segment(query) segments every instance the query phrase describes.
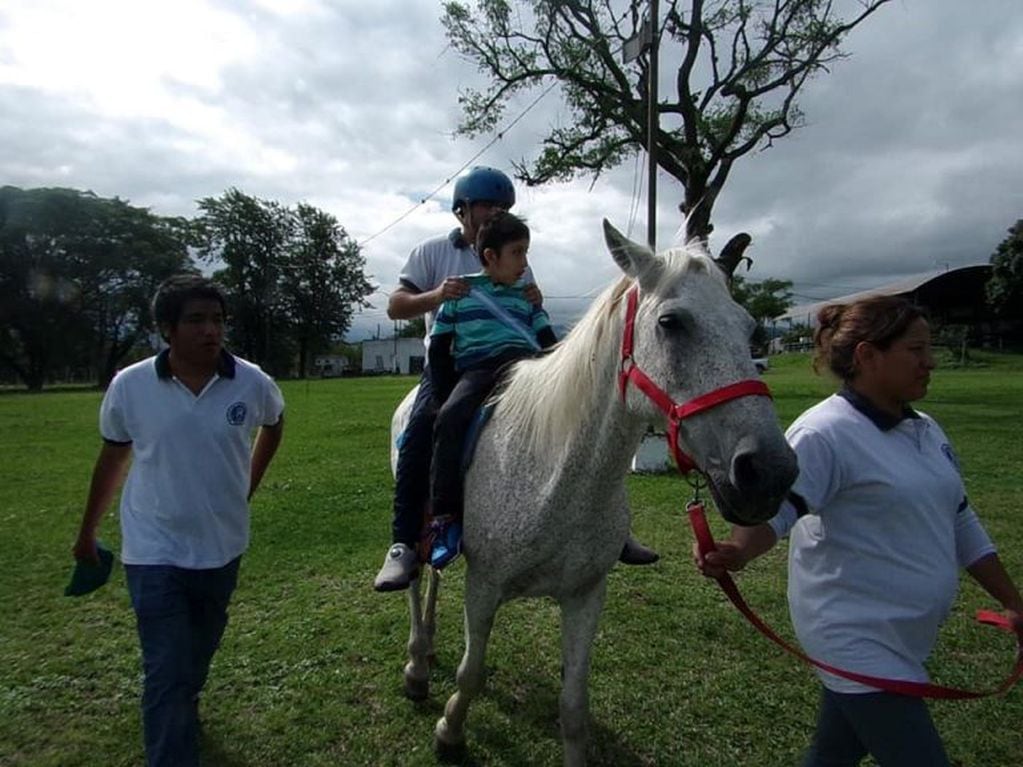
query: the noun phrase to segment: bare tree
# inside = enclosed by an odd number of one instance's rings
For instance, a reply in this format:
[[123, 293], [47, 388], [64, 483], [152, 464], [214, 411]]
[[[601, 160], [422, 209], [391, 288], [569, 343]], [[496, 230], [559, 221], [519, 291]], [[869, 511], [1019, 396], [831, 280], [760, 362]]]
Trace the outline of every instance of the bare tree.
[[[688, 235], [704, 237], [711, 231], [712, 208], [737, 159], [756, 149], [766, 148], [804, 122], [796, 98], [806, 81], [846, 55], [839, 48], [844, 36], [890, 0], [675, 0], [662, 3], [657, 35], [661, 43], [661, 72], [675, 68], [673, 92], [657, 102], [661, 126], [656, 136], [657, 164], [682, 184], [686, 193], [679, 209], [688, 216]], [[646, 109], [650, 60], [648, 52], [628, 64], [620, 63], [622, 48], [641, 31], [644, 3], [607, 0], [480, 0], [444, 3], [443, 21], [452, 47], [479, 66], [492, 82], [485, 90], [465, 90], [459, 97], [465, 114], [458, 132], [472, 136], [495, 130], [511, 96], [556, 79], [571, 117], [569, 122], [551, 127], [538, 158], [516, 164], [517, 175], [529, 185], [584, 175], [598, 176], [641, 149], [648, 149]], [[847, 17], [836, 5], [849, 10]]]

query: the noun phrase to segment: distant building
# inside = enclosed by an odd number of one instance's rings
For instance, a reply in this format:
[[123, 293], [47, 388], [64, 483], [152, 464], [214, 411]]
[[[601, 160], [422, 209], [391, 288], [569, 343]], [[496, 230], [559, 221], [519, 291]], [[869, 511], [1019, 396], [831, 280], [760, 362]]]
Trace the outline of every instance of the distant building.
[[347, 371], [349, 363], [346, 357], [338, 355], [318, 355], [314, 357], [313, 364], [314, 370], [316, 374], [322, 377], [334, 377], [343, 375]]
[[407, 375], [421, 373], [425, 364], [426, 351], [422, 338], [399, 338], [368, 340], [362, 342], [362, 373], [367, 374], [377, 374], [390, 373]]

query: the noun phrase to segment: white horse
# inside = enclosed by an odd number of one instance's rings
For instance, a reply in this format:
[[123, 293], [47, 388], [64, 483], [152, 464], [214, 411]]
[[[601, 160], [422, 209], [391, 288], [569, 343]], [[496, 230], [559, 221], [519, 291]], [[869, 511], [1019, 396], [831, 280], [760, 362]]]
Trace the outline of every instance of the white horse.
[[[457, 687], [435, 728], [435, 746], [442, 757], [459, 758], [464, 750], [464, 726], [469, 704], [483, 687], [485, 650], [498, 606], [515, 597], [552, 596], [562, 612], [562, 685], [560, 713], [565, 765], [585, 764], [590, 650], [605, 599], [606, 578], [622, 549], [630, 527], [625, 481], [630, 462], [649, 423], [664, 423], [665, 414], [634, 384], [620, 392], [619, 372], [633, 365], [676, 404], [757, 377], [747, 344], [755, 323], [730, 297], [724, 275], [699, 243], [657, 254], [626, 239], [605, 221], [605, 237], [612, 255], [626, 276], [608, 288], [551, 354], [517, 363], [495, 397], [496, 409], [483, 430], [466, 477], [464, 530], [466, 647], [457, 672]], [[730, 521], [752, 525], [771, 517], [796, 476], [796, 458], [785, 441], [768, 397], [736, 395], [679, 423], [678, 441], [705, 474], [720, 511]], [[428, 586], [423, 596], [419, 577], [410, 585], [411, 630], [405, 674], [407, 696], [419, 700], [428, 694], [429, 665], [433, 655], [434, 616], [440, 575], [426, 567]], [[412, 394], [399, 407], [392, 424], [392, 438], [401, 433]], [[627, 293], [638, 286], [638, 304], [633, 323], [626, 323]], [[622, 362], [622, 333], [633, 324], [631, 360]]]

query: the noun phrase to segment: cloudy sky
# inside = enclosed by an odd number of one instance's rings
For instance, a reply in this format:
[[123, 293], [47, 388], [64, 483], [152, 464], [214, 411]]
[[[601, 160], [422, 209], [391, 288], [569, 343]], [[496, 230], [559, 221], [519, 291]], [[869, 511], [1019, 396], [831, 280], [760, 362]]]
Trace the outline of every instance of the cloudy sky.
[[[4, 0], [0, 5], [0, 185], [73, 187], [119, 197], [163, 215], [195, 215], [195, 200], [233, 188], [290, 205], [303, 200], [333, 213], [364, 248], [368, 270], [383, 289], [351, 335], [388, 330], [384, 298], [413, 244], [452, 227], [447, 179], [489, 142], [455, 137], [458, 88], [480, 84], [475, 68], [446, 47], [438, 0]], [[985, 262], [1010, 225], [1023, 215], [1023, 11], [1018, 0], [901, 0], [886, 7], [850, 35], [843, 48], [852, 55], [806, 87], [801, 102], [807, 125], [769, 150], [740, 161], [715, 209], [716, 248], [739, 229], [753, 234], [754, 280], [775, 277], [793, 280], [797, 303], [832, 297], [925, 271]], [[637, 163], [630, 161], [592, 186], [587, 180], [520, 191], [518, 210], [533, 226], [532, 264], [556, 321], [569, 322], [616, 273], [599, 236], [603, 216], [643, 241], [646, 203], [634, 197]], [[555, 90], [476, 161], [509, 170], [512, 160], [533, 157], [544, 130], [563, 114]], [[661, 176], [659, 244], [670, 245], [678, 227], [676, 183]], [[393, 223], [439, 187], [437, 194]]]

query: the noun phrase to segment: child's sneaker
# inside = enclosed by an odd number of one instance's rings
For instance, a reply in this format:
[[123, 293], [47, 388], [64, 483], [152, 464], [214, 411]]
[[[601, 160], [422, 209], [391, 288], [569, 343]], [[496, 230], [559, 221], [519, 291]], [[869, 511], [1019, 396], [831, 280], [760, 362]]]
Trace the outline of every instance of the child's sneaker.
[[447, 516], [437, 518], [432, 522], [433, 532], [433, 540], [430, 553], [430, 565], [439, 571], [456, 559], [461, 552], [462, 540], [462, 523]]

